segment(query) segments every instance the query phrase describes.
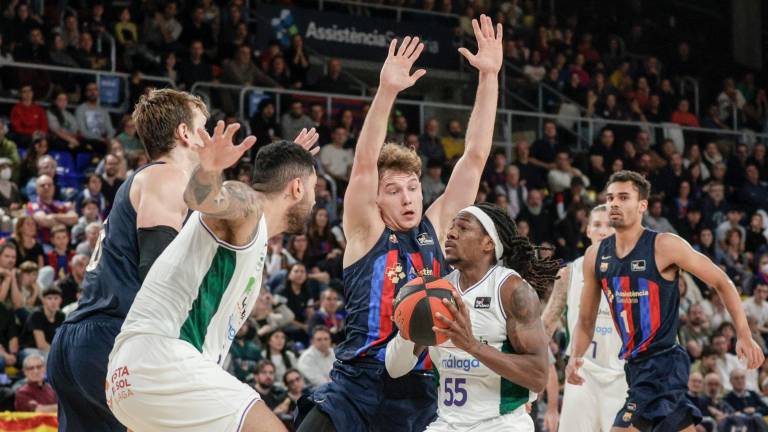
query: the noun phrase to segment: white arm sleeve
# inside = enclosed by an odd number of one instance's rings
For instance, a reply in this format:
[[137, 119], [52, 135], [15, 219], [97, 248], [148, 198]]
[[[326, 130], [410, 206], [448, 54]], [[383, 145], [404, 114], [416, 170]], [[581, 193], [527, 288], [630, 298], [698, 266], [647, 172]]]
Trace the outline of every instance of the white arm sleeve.
[[413, 354], [415, 343], [405, 339], [398, 333], [395, 338], [389, 342], [386, 349], [385, 362], [387, 371], [392, 378], [397, 378], [405, 375], [413, 369], [418, 362], [418, 357]]

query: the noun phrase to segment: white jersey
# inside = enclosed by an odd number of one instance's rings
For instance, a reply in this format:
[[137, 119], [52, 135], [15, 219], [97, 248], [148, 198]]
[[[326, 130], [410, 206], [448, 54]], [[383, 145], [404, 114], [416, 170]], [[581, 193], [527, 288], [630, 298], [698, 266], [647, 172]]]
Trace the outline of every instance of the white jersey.
[[202, 354], [204, 359], [222, 365], [237, 332], [253, 308], [260, 290], [268, 237], [266, 222], [263, 216], [260, 221], [257, 234], [250, 244], [243, 246], [233, 246], [219, 240], [205, 224], [200, 213], [194, 212], [179, 234], [157, 259], [148, 274], [126, 318], [116, 342], [138, 334], [165, 336], [186, 341]]
[[[618, 355], [622, 347], [622, 341], [615, 329], [609, 305], [605, 297], [601, 292], [600, 303], [592, 342], [584, 356], [584, 366], [594, 372], [604, 372], [610, 375], [612, 374], [624, 376], [624, 361], [619, 359]], [[570, 267], [570, 278], [567, 289], [566, 317], [569, 340], [566, 353], [572, 356], [572, 348], [573, 336], [578, 319], [581, 297], [584, 284], [583, 269], [584, 258], [580, 257], [573, 262]]]
[[[477, 424], [524, 408], [526, 403], [535, 399], [536, 395], [525, 388], [505, 379], [464, 351], [457, 348], [449, 340], [438, 346], [428, 348], [435, 373], [439, 379], [438, 398], [438, 419], [453, 425], [464, 425]], [[481, 341], [505, 353], [513, 352], [507, 336], [506, 317], [500, 302], [500, 288], [508, 277], [519, 275], [515, 271], [499, 266], [493, 266], [480, 281], [463, 292], [462, 298], [469, 311], [474, 336]], [[460, 272], [456, 269], [444, 278], [450, 282], [461, 291], [459, 278]]]

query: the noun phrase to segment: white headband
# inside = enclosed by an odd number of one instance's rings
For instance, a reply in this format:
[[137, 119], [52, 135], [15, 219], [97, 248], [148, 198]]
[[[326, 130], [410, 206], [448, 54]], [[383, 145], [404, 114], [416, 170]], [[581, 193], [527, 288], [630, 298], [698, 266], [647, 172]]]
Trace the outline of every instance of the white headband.
[[503, 246], [501, 242], [495, 225], [489, 216], [481, 209], [475, 206], [469, 206], [459, 211], [469, 213], [476, 217], [485, 230], [491, 238], [494, 243], [495, 249], [495, 256], [497, 260], [501, 259], [503, 252]]

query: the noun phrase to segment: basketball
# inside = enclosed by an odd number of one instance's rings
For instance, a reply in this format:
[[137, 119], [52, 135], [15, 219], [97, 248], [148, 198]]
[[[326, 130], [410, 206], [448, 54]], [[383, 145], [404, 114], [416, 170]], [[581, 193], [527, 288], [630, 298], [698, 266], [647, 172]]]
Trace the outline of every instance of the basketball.
[[415, 278], [401, 288], [394, 302], [394, 320], [404, 338], [423, 346], [432, 346], [439, 345], [447, 340], [445, 336], [434, 331], [432, 327], [446, 328], [445, 324], [434, 315], [438, 312], [452, 320], [453, 316], [442, 300], [447, 299], [455, 304], [452, 293], [455, 289], [451, 283], [444, 279], [428, 278]]

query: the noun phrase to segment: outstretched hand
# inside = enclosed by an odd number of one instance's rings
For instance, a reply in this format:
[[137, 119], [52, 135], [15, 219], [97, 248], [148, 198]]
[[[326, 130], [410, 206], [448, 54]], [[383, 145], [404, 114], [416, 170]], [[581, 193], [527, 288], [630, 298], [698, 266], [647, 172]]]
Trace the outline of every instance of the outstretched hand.
[[220, 172], [233, 165], [241, 158], [243, 154], [255, 144], [257, 138], [251, 135], [247, 137], [238, 145], [233, 144], [233, 137], [241, 127], [239, 123], [235, 123], [231, 124], [225, 128], [225, 123], [220, 120], [215, 127], [213, 136], [209, 135], [207, 131], [202, 128], [198, 128], [197, 132], [203, 142], [203, 147], [192, 146], [191, 148], [197, 152], [201, 166], [204, 170], [214, 172]]
[[318, 155], [320, 148], [315, 146], [319, 139], [319, 135], [314, 127], [308, 130], [304, 127], [294, 140], [294, 143], [299, 145], [309, 152], [313, 155]]
[[398, 50], [397, 46], [398, 42], [397, 39], [393, 39], [390, 44], [387, 58], [380, 72], [380, 87], [397, 92], [402, 91], [414, 85], [416, 81], [426, 74], [426, 70], [422, 69], [418, 69], [413, 74], [409, 73], [411, 69], [423, 50], [424, 44], [419, 42], [419, 37], [414, 37], [406, 36]]
[[465, 57], [472, 66], [482, 73], [498, 74], [502, 64], [503, 59], [502, 38], [503, 36], [502, 25], [497, 23], [495, 33], [491, 18], [485, 15], [481, 15], [479, 20], [473, 19], [472, 24], [478, 47], [478, 52], [474, 55], [467, 49], [463, 47], [459, 48], [459, 52]]

